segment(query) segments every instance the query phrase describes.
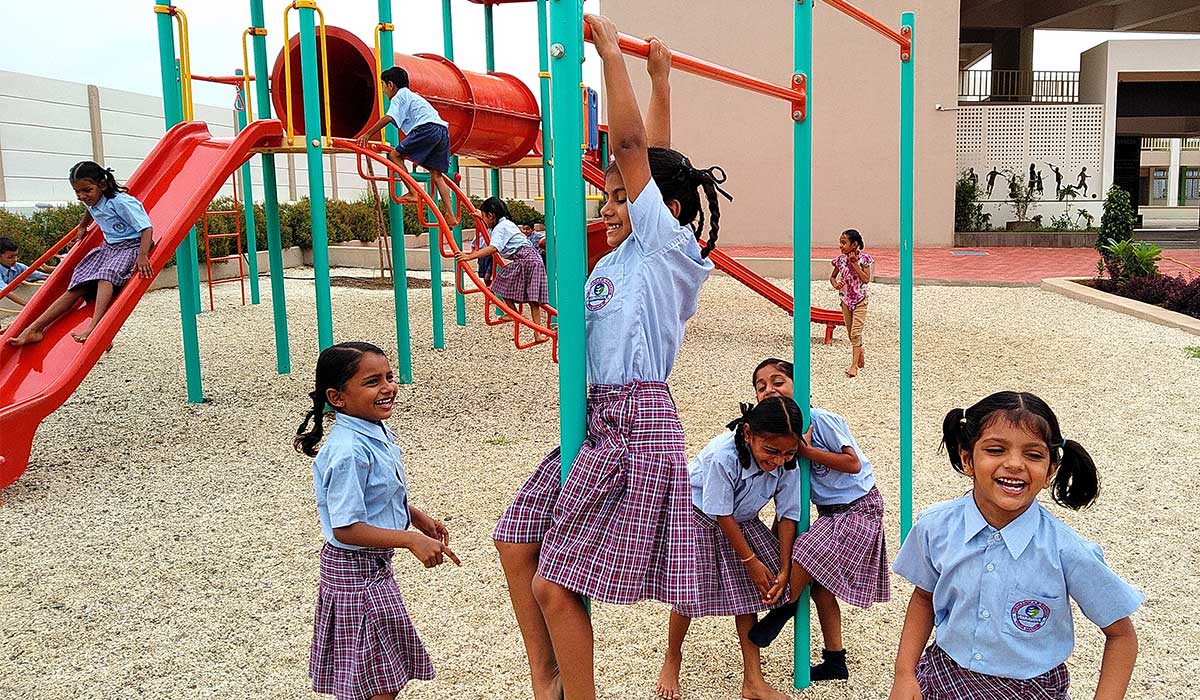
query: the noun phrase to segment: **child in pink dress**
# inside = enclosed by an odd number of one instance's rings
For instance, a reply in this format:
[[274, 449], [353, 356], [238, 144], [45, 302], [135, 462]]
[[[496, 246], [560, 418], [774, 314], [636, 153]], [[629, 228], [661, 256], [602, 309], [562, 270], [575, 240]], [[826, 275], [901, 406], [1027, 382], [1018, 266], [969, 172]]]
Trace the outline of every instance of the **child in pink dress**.
[[867, 286], [871, 279], [873, 258], [863, 251], [864, 246], [861, 234], [856, 229], [847, 229], [839, 237], [839, 247], [842, 254], [832, 262], [833, 270], [830, 277], [831, 285], [840, 292], [841, 300], [841, 309], [852, 347], [852, 356], [850, 366], [845, 372], [846, 376], [852, 378], [856, 376], [859, 369], [865, 366], [862, 338], [868, 308], [868, 291]]

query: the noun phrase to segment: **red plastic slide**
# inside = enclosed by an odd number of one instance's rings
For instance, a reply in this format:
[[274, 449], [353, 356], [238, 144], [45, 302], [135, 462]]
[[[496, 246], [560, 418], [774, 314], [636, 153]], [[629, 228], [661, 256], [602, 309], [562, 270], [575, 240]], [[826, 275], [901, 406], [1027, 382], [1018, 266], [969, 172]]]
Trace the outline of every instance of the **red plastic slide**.
[[[86, 329], [93, 311], [90, 303], [81, 306], [49, 326], [42, 342], [17, 348], [7, 345], [7, 338], [14, 337], [67, 289], [72, 273], [85, 254], [102, 242], [102, 233], [94, 225], [64, 259], [37, 294], [0, 339], [0, 451], [0, 488], [12, 483], [25, 471], [36, 431], [41, 421], [65, 402], [104, 353], [153, 280], [134, 277], [120, 292], [105, 316], [85, 343], [76, 343], [69, 334]], [[228, 177], [250, 156], [253, 148], [280, 145], [283, 125], [277, 120], [259, 120], [249, 125], [235, 140], [213, 138], [203, 122], [184, 122], [168, 131], [126, 183], [131, 194], [143, 202], [152, 221], [155, 244], [149, 258], [155, 274], [159, 273]]]

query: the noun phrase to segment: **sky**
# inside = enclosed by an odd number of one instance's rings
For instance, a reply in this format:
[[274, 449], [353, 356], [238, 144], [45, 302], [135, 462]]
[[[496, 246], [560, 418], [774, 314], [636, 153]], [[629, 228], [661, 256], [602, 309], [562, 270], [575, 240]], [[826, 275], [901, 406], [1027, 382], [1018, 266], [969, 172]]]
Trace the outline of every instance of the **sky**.
[[[7, 31], [0, 49], [0, 69], [148, 94], [158, 94], [161, 88], [157, 47], [156, 19], [151, 0], [0, 0], [5, 27], [26, 27], [27, 31]], [[192, 0], [182, 4], [189, 21], [193, 73], [231, 75], [241, 64], [241, 31], [249, 25], [248, 0]], [[498, 5], [495, 9], [496, 69], [520, 77], [538, 95], [536, 2]], [[1080, 52], [1109, 39], [1160, 38], [1200, 38], [1200, 35], [1182, 35], [1049, 31], [1036, 31], [1034, 70], [1078, 70]], [[396, 48], [404, 53], [442, 52], [441, 3], [436, 0], [393, 0]], [[453, 0], [456, 63], [466, 70], [485, 70], [482, 7], [464, 0]], [[355, 32], [371, 47], [377, 15], [377, 0], [325, 0], [322, 5], [329, 23]], [[267, 0], [268, 60], [272, 65], [282, 40], [282, 2]], [[199, 83], [193, 87], [197, 103], [231, 107], [234, 92], [228, 87]], [[599, 83], [601, 65], [589, 44], [584, 67], [584, 81], [593, 86]], [[585, 11], [598, 11], [600, 0], [585, 0]], [[61, 21], [62, 17], [86, 18], [86, 21]], [[985, 59], [977, 68], [988, 68], [991, 59]], [[406, 8], [417, 8], [409, 15], [401, 11]]]

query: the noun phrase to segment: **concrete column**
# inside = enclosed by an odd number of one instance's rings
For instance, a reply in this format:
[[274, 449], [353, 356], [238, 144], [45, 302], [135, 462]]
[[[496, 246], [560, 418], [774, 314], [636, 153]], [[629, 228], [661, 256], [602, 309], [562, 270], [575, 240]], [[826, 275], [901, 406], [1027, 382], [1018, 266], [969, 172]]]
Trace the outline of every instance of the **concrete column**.
[[339, 200], [338, 179], [338, 171], [337, 166], [336, 153], [329, 153], [329, 163], [331, 182], [331, 193], [332, 199]]
[[1034, 34], [1032, 29], [994, 30], [992, 42], [992, 71], [1018, 71], [1016, 78], [1006, 73], [997, 74], [993, 72], [991, 91], [993, 97], [1013, 97], [1029, 93], [1032, 87], [1032, 73]]
[[288, 183], [289, 193], [289, 200], [294, 202], [298, 200], [298, 195], [296, 181], [295, 155], [291, 153], [287, 153], [287, 160]]
[[1167, 206], [1179, 206], [1180, 192], [1181, 157], [1182, 143], [1182, 139], [1178, 138], [1172, 138], [1170, 148], [1170, 164], [1168, 169]]
[[3, 147], [1, 142], [0, 145], [0, 202], [7, 201], [4, 172], [3, 163]]
[[103, 134], [101, 119], [99, 91], [97, 86], [88, 84], [87, 88], [90, 134], [92, 147], [93, 161], [100, 164], [104, 164]]

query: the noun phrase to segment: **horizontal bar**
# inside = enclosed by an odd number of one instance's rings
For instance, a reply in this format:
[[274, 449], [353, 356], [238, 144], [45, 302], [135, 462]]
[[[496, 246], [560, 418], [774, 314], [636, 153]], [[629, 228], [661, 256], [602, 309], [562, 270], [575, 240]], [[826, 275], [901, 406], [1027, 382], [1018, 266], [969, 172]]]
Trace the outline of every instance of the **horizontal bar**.
[[854, 19], [883, 35], [898, 44], [903, 51], [911, 50], [911, 43], [909, 39], [871, 15], [845, 0], [823, 0], [828, 4]]
[[228, 85], [237, 86], [243, 85], [246, 80], [254, 81], [254, 76], [212, 76], [192, 74], [191, 79], [199, 81], [226, 84]]
[[[792, 102], [804, 100], [804, 93], [789, 87], [779, 86], [738, 71], [727, 68], [711, 62], [672, 50], [671, 55], [671, 65], [680, 70], [754, 92]], [[618, 45], [623, 53], [647, 59], [649, 51], [649, 42], [623, 33], [618, 33]], [[591, 28], [585, 24], [584, 31], [584, 39], [591, 42]]]

